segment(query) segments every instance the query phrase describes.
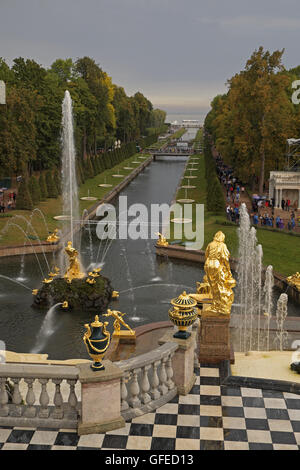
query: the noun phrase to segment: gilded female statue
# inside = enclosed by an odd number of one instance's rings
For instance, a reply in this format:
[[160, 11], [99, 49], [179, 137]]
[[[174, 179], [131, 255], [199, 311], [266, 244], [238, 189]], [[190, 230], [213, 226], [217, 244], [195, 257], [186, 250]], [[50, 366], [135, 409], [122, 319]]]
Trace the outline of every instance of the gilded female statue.
[[210, 288], [212, 299], [212, 303], [207, 314], [230, 315], [232, 305], [234, 298], [233, 288], [235, 287], [236, 283], [232, 276], [229, 262], [230, 254], [224, 241], [226, 236], [220, 231], [215, 234], [213, 241], [207, 246], [205, 255], [206, 257], [204, 268]]

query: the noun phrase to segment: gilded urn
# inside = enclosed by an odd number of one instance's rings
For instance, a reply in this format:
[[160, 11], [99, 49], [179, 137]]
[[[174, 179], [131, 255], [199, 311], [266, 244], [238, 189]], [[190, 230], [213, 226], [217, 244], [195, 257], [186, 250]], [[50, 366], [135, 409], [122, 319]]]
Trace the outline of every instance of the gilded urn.
[[106, 369], [101, 362], [109, 346], [110, 342], [110, 333], [106, 329], [108, 322], [103, 323], [99, 321], [98, 315], [95, 316], [95, 321], [89, 325], [90, 324], [85, 324], [86, 331], [83, 337], [83, 340], [86, 346], [89, 355], [93, 359], [94, 363], [90, 366], [93, 371], [98, 371]]
[[186, 339], [190, 336], [190, 332], [187, 331], [188, 327], [194, 323], [197, 318], [198, 314], [196, 309], [197, 301], [193, 299], [184, 291], [180, 296], [171, 300], [171, 305], [174, 307], [169, 310], [169, 317], [172, 322], [178, 327], [178, 331], [173, 335], [176, 338], [182, 339]]

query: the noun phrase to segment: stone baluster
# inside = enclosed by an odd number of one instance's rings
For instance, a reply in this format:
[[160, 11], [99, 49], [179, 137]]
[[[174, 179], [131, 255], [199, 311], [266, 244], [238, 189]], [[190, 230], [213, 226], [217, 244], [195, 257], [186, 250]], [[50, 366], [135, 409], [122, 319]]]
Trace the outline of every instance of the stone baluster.
[[142, 388], [141, 399], [144, 404], [145, 404], [149, 403], [151, 400], [151, 398], [148, 392], [149, 392], [150, 388], [150, 385], [148, 377], [148, 370], [149, 370], [151, 366], [149, 364], [148, 366], [144, 366], [142, 369], [142, 373], [141, 390]]
[[9, 415], [9, 407], [8, 403], [9, 399], [8, 394], [6, 388], [6, 379], [5, 377], [1, 377], [0, 380], [0, 415], [1, 417], [5, 417]]
[[166, 384], [167, 381], [166, 366], [167, 357], [163, 357], [161, 360], [161, 366], [159, 376], [160, 383], [158, 387], [161, 393], [161, 395], [165, 395], [168, 391], [168, 388]]
[[129, 401], [129, 405], [133, 408], [138, 408], [141, 404], [141, 402], [139, 398], [140, 389], [137, 377], [137, 375], [140, 370], [141, 369], [134, 369], [132, 372], [132, 382], [130, 386], [130, 390], [131, 396], [128, 401]]
[[172, 379], [174, 374], [173, 369], [172, 362], [172, 358], [174, 355], [175, 354], [170, 354], [167, 359], [166, 368], [167, 377], [167, 381], [166, 383], [169, 390], [171, 390], [173, 389], [175, 385]]
[[69, 412], [70, 416], [75, 417], [77, 417], [78, 413], [77, 410], [77, 406], [78, 402], [77, 397], [75, 391], [75, 387], [77, 380], [75, 379], [68, 379], [67, 381], [68, 385], [69, 383], [70, 389], [68, 400], [69, 408], [70, 406]]
[[128, 400], [127, 402], [128, 393], [126, 384], [128, 381], [129, 375], [125, 373], [124, 374], [121, 378], [121, 411], [124, 411], [128, 409], [129, 407]]
[[25, 378], [24, 380], [27, 385], [28, 388], [25, 401], [27, 406], [25, 407], [24, 416], [27, 417], [32, 418], [36, 416], [36, 408], [34, 407], [35, 399], [35, 395], [33, 389], [33, 384], [35, 380], [34, 378]]
[[161, 395], [159, 390], [158, 389], [159, 381], [157, 373], [157, 368], [160, 361], [156, 361], [152, 363], [153, 375], [151, 380], [151, 384], [150, 395], [153, 401], [159, 398], [160, 396]]
[[60, 388], [60, 385], [63, 379], [52, 379], [52, 381], [55, 385], [55, 389], [54, 402], [55, 408], [53, 412], [52, 417], [56, 419], [62, 419], [64, 414], [63, 409], [63, 400]]
[[42, 418], [48, 418], [49, 416], [49, 410], [48, 406], [49, 402], [49, 396], [47, 391], [47, 387], [48, 379], [39, 379], [42, 388], [41, 390], [40, 399], [40, 403], [41, 407], [39, 411], [39, 417]]
[[21, 379], [21, 378], [17, 377], [19, 378], [12, 378], [12, 381], [14, 385], [12, 400], [13, 405], [14, 405], [10, 414], [10, 415], [14, 417], [18, 417], [22, 416], [22, 397], [19, 388], [19, 383]]

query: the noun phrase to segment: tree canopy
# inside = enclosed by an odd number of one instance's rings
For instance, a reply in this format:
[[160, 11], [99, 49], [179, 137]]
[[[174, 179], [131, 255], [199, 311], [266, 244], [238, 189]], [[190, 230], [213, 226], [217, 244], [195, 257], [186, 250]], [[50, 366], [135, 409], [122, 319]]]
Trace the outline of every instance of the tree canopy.
[[246, 64], [245, 69], [228, 80], [228, 93], [216, 96], [211, 104], [212, 109], [208, 114], [205, 121], [205, 128], [212, 134], [218, 150], [226, 163], [233, 167], [236, 175], [246, 183], [252, 183], [257, 179], [259, 183], [258, 190], [262, 194], [264, 183], [268, 176], [270, 170], [279, 170], [284, 168], [285, 160], [286, 139], [292, 137], [299, 136], [300, 131], [299, 120], [300, 113], [291, 100], [292, 89], [291, 85], [295, 77], [295, 71], [286, 71], [282, 64], [282, 57], [284, 50], [271, 53], [261, 48], [255, 50]]
[[30, 174], [34, 171], [53, 169], [59, 166], [61, 150], [60, 146], [62, 103], [65, 90], [69, 90], [73, 101], [76, 149], [78, 157], [83, 160], [90, 156], [95, 156], [101, 150], [105, 151], [112, 147], [116, 139], [121, 140], [123, 144], [135, 141], [142, 136], [147, 136], [154, 127], [156, 131], [164, 124], [165, 113], [161, 110], [154, 110], [151, 102], [139, 91], [134, 96], [127, 96], [124, 88], [114, 84], [110, 76], [90, 57], [80, 58], [74, 62], [71, 58], [55, 60], [48, 70], [33, 60], [20, 57], [14, 60], [11, 67], [0, 57], [0, 79], [6, 82], [7, 104], [0, 108], [0, 176], [12, 176], [18, 174]]

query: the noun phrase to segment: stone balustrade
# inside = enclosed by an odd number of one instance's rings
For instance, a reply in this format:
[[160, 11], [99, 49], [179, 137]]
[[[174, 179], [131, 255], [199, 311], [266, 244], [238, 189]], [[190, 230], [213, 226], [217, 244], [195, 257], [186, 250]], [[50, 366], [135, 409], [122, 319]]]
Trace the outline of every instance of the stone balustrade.
[[123, 372], [123, 376], [121, 379], [121, 414], [125, 420], [153, 411], [169, 401], [177, 394], [177, 387], [172, 379], [174, 374], [172, 359], [179, 345], [172, 343], [167, 343], [147, 353], [122, 361], [114, 362]]
[[[89, 433], [90, 430], [86, 423], [82, 423], [83, 411], [89, 408], [89, 394], [84, 392], [88, 382], [82, 379], [82, 364], [77, 366], [18, 363], [0, 364], [0, 426], [11, 426], [49, 428], [55, 429], [64, 428], [77, 429], [81, 426], [81, 433]], [[148, 353], [113, 363], [113, 367], [120, 371], [119, 380], [119, 394], [121, 417], [125, 420], [153, 411], [171, 400], [178, 392], [174, 379], [174, 360], [178, 345], [174, 342], [167, 342]], [[103, 376], [99, 373], [91, 376], [92, 388], [97, 385], [99, 392], [105, 389], [106, 383], [102, 386]], [[92, 423], [91, 429], [99, 424]], [[93, 399], [93, 406], [97, 406]]]
[[62, 428], [77, 428], [77, 424], [79, 415], [80, 408], [77, 396], [79, 391], [75, 389], [78, 379], [78, 369], [73, 366], [39, 365], [31, 364], [13, 364], [0, 364], [0, 426], [17, 426], [44, 427], [57, 429]]

